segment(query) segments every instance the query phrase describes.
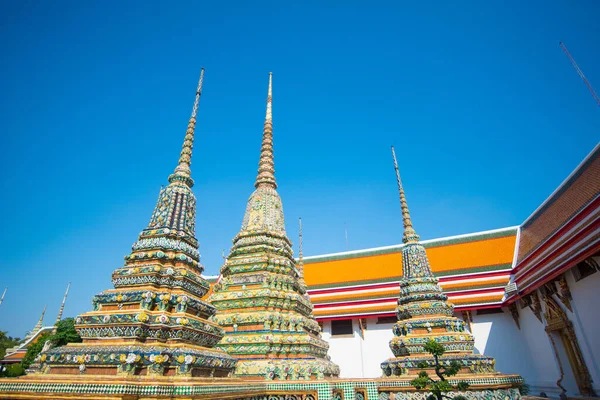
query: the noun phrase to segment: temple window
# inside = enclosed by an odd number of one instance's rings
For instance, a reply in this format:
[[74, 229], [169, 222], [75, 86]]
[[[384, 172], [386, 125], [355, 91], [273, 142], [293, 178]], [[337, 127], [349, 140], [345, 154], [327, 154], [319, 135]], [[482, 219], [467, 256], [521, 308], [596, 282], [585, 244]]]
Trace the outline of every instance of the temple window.
[[332, 320], [331, 322], [332, 336], [341, 335], [353, 335], [353, 325], [351, 319], [345, 319], [343, 320]]
[[392, 324], [397, 322], [397, 317], [395, 316], [386, 316], [382, 317], [378, 317], [377, 322], [377, 324], [388, 324], [392, 323]]

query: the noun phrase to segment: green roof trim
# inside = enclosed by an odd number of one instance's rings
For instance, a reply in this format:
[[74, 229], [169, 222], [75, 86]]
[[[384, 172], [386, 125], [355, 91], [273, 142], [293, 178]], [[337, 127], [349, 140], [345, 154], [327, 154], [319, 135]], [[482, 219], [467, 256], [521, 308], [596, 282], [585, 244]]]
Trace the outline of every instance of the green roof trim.
[[[431, 248], [479, 241], [505, 237], [516, 236], [518, 227], [511, 227], [492, 231], [476, 233], [445, 238], [422, 241], [421, 243], [426, 249]], [[404, 245], [399, 244], [385, 247], [362, 250], [327, 255], [304, 257], [304, 265], [315, 263], [367, 257], [372, 256], [399, 253]]]

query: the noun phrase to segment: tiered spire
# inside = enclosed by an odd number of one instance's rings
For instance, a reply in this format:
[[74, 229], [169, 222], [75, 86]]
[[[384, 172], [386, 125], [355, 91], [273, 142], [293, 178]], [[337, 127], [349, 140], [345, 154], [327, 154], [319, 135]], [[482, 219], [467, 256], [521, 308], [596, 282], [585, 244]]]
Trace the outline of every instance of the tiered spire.
[[6, 287], [0, 299], [0, 305], [1, 305], [4, 299], [5, 295], [7, 291], [7, 287]]
[[405, 243], [413, 242], [418, 242], [420, 238], [416, 233], [413, 227], [402, 183], [396, 158], [395, 151], [393, 146], [391, 146], [392, 153], [396, 176], [399, 193], [404, 228], [403, 241]]
[[69, 282], [62, 301], [57, 317], [55, 322], [55, 326], [61, 321], [66, 301], [71, 283], [72, 282]]
[[301, 279], [303, 280], [304, 278], [304, 274], [303, 253], [303, 237], [302, 222], [302, 218], [299, 218], [299, 258], [297, 266], [298, 271]]
[[214, 286], [209, 301], [219, 310], [213, 320], [225, 328], [226, 335], [218, 346], [231, 354], [239, 357], [236, 374], [242, 376], [286, 380], [320, 378], [339, 375], [339, 367], [331, 362], [327, 357], [328, 344], [320, 336], [320, 327], [312, 315], [313, 307], [307, 294], [303, 279], [302, 258], [297, 265], [293, 257], [292, 244], [285, 232], [284, 217], [281, 199], [277, 193], [274, 173], [272, 127], [272, 75], [270, 73], [266, 115], [258, 174], [255, 184], [256, 189], [249, 198], [241, 230], [235, 237], [230, 253], [221, 269], [222, 279]]
[[404, 228], [402, 254], [402, 277], [400, 281], [400, 295], [396, 312], [399, 321], [393, 327], [394, 338], [390, 342], [390, 347], [395, 357], [389, 359], [380, 364], [385, 376], [417, 375], [425, 362], [430, 369], [434, 366], [434, 359], [424, 348], [425, 343], [432, 339], [442, 344], [447, 352], [439, 359], [444, 366], [454, 360], [464, 367], [461, 373], [484, 374], [494, 372], [494, 360], [489, 357], [473, 354], [474, 344], [473, 336], [464, 330], [464, 322], [454, 316], [454, 307], [443, 292], [431, 270], [425, 248], [421, 244], [412, 224], [393, 146], [392, 153], [400, 198]]
[[193, 187], [193, 180], [191, 180], [191, 168], [190, 170], [194, 138], [196, 119], [200, 99], [201, 95], [204, 75], [204, 67], [201, 70], [199, 81], [197, 87], [195, 99], [192, 110], [191, 116], [189, 120], [184, 141], [180, 155], [178, 165], [175, 169], [174, 174], [169, 177], [169, 181], [172, 182], [177, 180], [181, 180], [186, 183], [189, 187]]
[[204, 73], [202, 69], [178, 165], [169, 179], [170, 184], [162, 188], [148, 227], [141, 232], [129, 255], [125, 256], [125, 264], [113, 272], [112, 279], [114, 287], [93, 297], [94, 311], [82, 314], [75, 319], [75, 328], [83, 340], [83, 347], [71, 345], [47, 351], [42, 370], [52, 374], [70, 374], [74, 371], [92, 375], [119, 375], [128, 376], [147, 375], [160, 376], [168, 379], [227, 376], [233, 369], [237, 360], [214, 347], [224, 335], [224, 329], [209, 320], [217, 310], [203, 299], [211, 287], [201, 276], [202, 269], [195, 231], [196, 199], [191, 189], [193, 185], [190, 168], [195, 126]]
[[47, 305], [45, 305], [41, 315], [37, 323], [32, 332], [36, 332], [40, 330], [43, 326], [43, 321], [47, 307]]
[[43, 326], [43, 322], [45, 314], [47, 307], [47, 305], [45, 305], [40, 317], [38, 321], [34, 327], [30, 332], [28, 332], [24, 340], [24, 342], [26, 342], [34, 336], [37, 332], [41, 330]]
[[266, 113], [263, 131], [263, 135], [261, 151], [259, 162], [259, 166], [257, 178], [254, 186], [257, 188], [262, 185], [276, 189], [277, 185], [274, 174], [273, 143], [272, 105], [272, 71], [269, 74], [269, 80], [268, 93], [266, 105]]

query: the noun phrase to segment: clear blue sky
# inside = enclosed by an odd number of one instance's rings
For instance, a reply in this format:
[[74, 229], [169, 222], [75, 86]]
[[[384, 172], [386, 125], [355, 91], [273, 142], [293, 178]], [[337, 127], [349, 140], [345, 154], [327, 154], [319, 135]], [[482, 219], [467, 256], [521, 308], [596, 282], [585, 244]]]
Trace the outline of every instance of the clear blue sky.
[[49, 304], [46, 323], [52, 323], [68, 280], [73, 284], [64, 315], [73, 316], [91, 309], [91, 296], [111, 287], [110, 276], [148, 221], [160, 187], [176, 165], [201, 66], [207, 68], [192, 167], [198, 201], [197, 226], [206, 273], [217, 274], [222, 253], [238, 230], [256, 175], [269, 70], [274, 72], [274, 115], [276, 175], [284, 205], [289, 237], [296, 243], [298, 216], [304, 217], [305, 255], [345, 251], [344, 222], [348, 227], [350, 250], [400, 243], [401, 221], [389, 145], [395, 144], [416, 230], [425, 239], [519, 225], [560, 183], [598, 142], [600, 111], [557, 43], [564, 41], [593, 85], [600, 91], [600, 3], [592, 1], [491, 2], [369, 2], [336, 2], [320, 8], [317, 2], [230, 3], [215, 7], [199, 2], [4, 1], [0, 5], [1, 84], [0, 89], [1, 175], [0, 288], [9, 287], [5, 301], [0, 307], [0, 329], [21, 336], [34, 325], [45, 303]]

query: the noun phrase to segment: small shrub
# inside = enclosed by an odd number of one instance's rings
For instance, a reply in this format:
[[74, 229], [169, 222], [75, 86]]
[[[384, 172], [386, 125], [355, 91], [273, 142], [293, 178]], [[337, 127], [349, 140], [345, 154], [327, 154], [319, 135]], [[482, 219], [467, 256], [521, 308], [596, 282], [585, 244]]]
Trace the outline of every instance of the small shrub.
[[[465, 390], [470, 386], [466, 381], [460, 381], [454, 388], [445, 378], [456, 375], [462, 367], [457, 361], [452, 361], [450, 365], [446, 367], [440, 365], [439, 358], [445, 351], [444, 346], [431, 338], [424, 347], [426, 351], [433, 355], [435, 364], [435, 373], [441, 380], [433, 380], [426, 371], [421, 371], [417, 377], [410, 382], [414, 387], [421, 390], [425, 389], [429, 390], [433, 393], [426, 400], [442, 400], [446, 399], [461, 400], [467, 400], [464, 396], [459, 395], [452, 397], [445, 395], [444, 393], [460, 390], [461, 391]], [[423, 368], [428, 367], [427, 363], [421, 363], [418, 367]]]

